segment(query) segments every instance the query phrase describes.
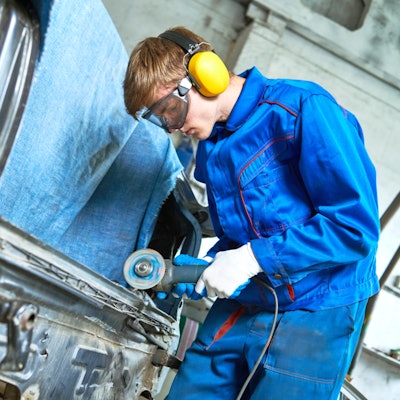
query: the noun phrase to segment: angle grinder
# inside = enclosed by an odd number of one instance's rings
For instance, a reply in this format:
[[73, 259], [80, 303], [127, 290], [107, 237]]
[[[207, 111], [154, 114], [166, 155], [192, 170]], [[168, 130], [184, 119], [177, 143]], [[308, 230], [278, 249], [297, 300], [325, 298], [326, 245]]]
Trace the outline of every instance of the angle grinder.
[[163, 258], [160, 253], [152, 249], [142, 249], [136, 251], [129, 256], [125, 262], [123, 271], [125, 279], [132, 288], [144, 290], [149, 289], [160, 292], [167, 292], [171, 291], [174, 285], [178, 283], [188, 283], [195, 284], [207, 266], [207, 265], [191, 265], [175, 266], [171, 260]]

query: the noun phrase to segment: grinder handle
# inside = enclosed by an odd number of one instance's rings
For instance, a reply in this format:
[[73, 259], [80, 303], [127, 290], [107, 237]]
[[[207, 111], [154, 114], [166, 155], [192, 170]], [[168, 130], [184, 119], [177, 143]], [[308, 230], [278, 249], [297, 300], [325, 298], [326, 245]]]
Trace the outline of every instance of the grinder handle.
[[165, 265], [166, 269], [163, 277], [159, 283], [152, 289], [156, 291], [167, 292], [171, 291], [174, 285], [178, 283], [184, 283], [195, 284], [198, 280], [203, 272], [209, 265], [200, 264], [198, 265], [194, 264], [177, 266], [173, 264], [171, 260], [165, 260]]

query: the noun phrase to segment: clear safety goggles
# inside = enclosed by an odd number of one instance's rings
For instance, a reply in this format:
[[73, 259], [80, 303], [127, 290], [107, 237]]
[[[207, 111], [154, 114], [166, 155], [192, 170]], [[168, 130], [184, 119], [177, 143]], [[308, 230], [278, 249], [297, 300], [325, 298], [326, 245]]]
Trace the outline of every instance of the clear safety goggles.
[[192, 86], [190, 80], [186, 77], [179, 83], [177, 88], [171, 93], [158, 101], [146, 111], [143, 113], [142, 117], [169, 132], [180, 129], [184, 124], [187, 116], [189, 105], [189, 99], [187, 95]]

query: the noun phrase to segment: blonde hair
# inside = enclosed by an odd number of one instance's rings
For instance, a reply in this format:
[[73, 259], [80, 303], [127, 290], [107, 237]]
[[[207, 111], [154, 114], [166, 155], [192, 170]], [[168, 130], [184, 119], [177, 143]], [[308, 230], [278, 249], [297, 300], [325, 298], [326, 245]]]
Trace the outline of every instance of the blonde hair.
[[[170, 40], [158, 37], [149, 37], [139, 43], [133, 50], [130, 57], [127, 68], [124, 81], [124, 100], [127, 111], [137, 120], [137, 114], [144, 106], [149, 107], [154, 101], [156, 92], [160, 87], [169, 85], [176, 86], [187, 74], [186, 67], [190, 57], [185, 57], [186, 52], [181, 47]], [[211, 46], [202, 38], [191, 31], [183, 27], [175, 27], [168, 30], [177, 32], [187, 37], [197, 43], [204, 43], [200, 49], [206, 51], [211, 50]]]

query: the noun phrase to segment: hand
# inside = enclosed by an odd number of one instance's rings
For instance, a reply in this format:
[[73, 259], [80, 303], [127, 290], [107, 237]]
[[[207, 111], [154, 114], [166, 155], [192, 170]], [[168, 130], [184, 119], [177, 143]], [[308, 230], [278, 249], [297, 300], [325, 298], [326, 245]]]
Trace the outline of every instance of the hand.
[[[185, 254], [181, 254], [174, 259], [173, 264], [178, 267], [182, 266], [199, 265], [208, 265], [212, 261], [212, 257], [205, 257], [202, 259], [193, 257]], [[194, 300], [204, 297], [194, 293], [194, 284], [186, 283], [177, 283], [171, 292], [174, 297], [179, 298], [181, 297], [192, 298], [193, 294], [195, 294]], [[157, 292], [157, 298], [161, 299], [165, 299], [169, 295], [165, 292]]]
[[205, 288], [209, 297], [213, 297], [217, 296], [221, 298], [237, 297], [240, 293], [249, 282], [250, 278], [263, 271], [255, 258], [249, 242], [237, 249], [224, 251], [217, 253], [214, 260], [208, 268], [202, 274], [196, 285], [194, 295], [203, 293]]

